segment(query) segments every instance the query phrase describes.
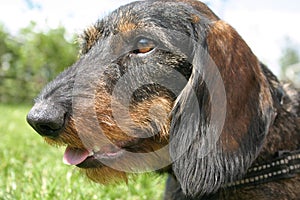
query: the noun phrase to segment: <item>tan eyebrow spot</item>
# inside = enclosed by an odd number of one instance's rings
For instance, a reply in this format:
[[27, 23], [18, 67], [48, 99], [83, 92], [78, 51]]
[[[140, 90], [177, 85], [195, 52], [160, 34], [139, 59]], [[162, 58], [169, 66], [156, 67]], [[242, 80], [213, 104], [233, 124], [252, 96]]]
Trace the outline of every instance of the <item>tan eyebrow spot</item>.
[[137, 26], [135, 26], [137, 25], [131, 22], [124, 22], [124, 21], [120, 23], [118, 27], [118, 30], [123, 33], [129, 32], [135, 30]]
[[200, 22], [200, 17], [194, 14], [192, 16], [191, 14], [191, 19], [192, 23], [196, 24]]

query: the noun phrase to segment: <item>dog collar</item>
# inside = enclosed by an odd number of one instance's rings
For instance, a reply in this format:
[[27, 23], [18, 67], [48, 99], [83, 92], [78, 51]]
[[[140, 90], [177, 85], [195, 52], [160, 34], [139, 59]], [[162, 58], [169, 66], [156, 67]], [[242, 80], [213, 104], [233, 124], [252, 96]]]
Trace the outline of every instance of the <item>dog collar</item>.
[[272, 160], [263, 164], [253, 166], [248, 169], [246, 174], [243, 179], [230, 183], [224, 186], [227, 187], [232, 187], [236, 188], [239, 187], [254, 186], [260, 184], [278, 180], [295, 177], [300, 171], [300, 150], [295, 151], [280, 151], [276, 153], [276, 157]]

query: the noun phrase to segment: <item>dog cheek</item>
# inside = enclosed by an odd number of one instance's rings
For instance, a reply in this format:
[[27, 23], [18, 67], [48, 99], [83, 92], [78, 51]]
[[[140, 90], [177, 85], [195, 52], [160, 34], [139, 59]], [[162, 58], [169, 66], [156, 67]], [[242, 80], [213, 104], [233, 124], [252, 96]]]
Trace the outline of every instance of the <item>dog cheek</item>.
[[144, 137], [158, 136], [160, 139], [169, 137], [170, 121], [169, 114], [171, 111], [173, 104], [173, 102], [170, 97], [153, 97], [134, 106], [133, 110], [130, 114], [131, 117], [134, 123], [144, 129], [148, 131], [147, 135], [141, 136]]

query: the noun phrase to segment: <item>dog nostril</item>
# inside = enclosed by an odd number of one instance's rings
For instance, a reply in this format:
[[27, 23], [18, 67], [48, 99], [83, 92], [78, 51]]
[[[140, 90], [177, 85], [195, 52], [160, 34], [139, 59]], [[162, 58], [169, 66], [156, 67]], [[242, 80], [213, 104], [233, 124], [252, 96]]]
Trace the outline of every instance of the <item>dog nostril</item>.
[[48, 108], [50, 107], [48, 106], [34, 106], [27, 116], [27, 121], [30, 125], [36, 131], [42, 136], [53, 138], [58, 137], [60, 133], [63, 129], [65, 124], [65, 114], [62, 109], [55, 107]]
[[50, 137], [57, 137], [63, 128], [64, 126], [64, 121], [59, 120], [55, 121], [50, 121], [50, 119], [47, 123], [47, 119], [31, 117], [29, 114], [27, 117], [27, 122], [31, 125], [34, 130], [38, 132], [41, 136]]
[[56, 137], [58, 136], [61, 129], [61, 127], [56, 127], [56, 125], [53, 126], [53, 124], [37, 124], [36, 127], [36, 129], [40, 135], [50, 137]]

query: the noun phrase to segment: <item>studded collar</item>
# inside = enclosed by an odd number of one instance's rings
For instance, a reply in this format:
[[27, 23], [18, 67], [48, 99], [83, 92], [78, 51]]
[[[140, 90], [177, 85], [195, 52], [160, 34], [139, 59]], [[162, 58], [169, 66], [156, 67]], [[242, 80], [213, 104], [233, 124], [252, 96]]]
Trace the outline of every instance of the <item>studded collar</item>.
[[264, 163], [260, 165], [256, 165], [249, 168], [245, 176], [240, 180], [230, 183], [224, 186], [227, 187], [232, 187], [236, 188], [241, 187], [252, 186], [273, 181], [289, 178], [295, 177], [300, 171], [300, 150], [295, 151], [280, 151], [276, 153], [277, 155], [274, 159], [268, 162]]

